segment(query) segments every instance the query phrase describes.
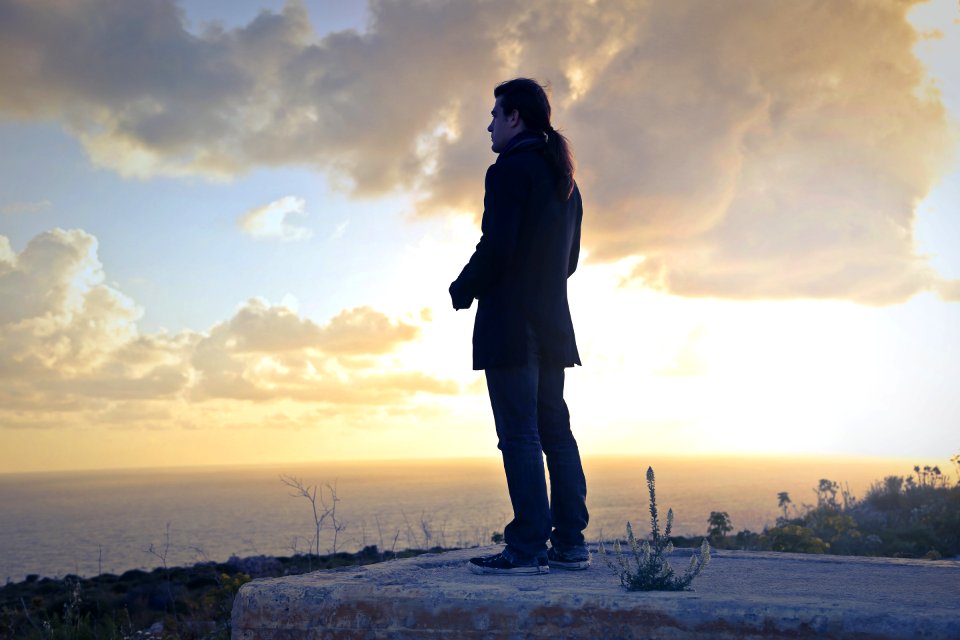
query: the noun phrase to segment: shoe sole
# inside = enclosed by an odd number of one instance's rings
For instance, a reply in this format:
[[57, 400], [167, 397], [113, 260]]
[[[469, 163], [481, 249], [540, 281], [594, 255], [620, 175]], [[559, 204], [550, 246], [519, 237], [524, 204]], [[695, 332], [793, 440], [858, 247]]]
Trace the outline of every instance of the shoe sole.
[[586, 560], [584, 561], [565, 562], [559, 561], [549, 561], [549, 567], [556, 568], [567, 570], [585, 570], [591, 566], [591, 561]]
[[550, 567], [545, 566], [518, 567], [507, 569], [498, 569], [480, 566], [472, 563], [468, 563], [469, 568], [472, 573], [479, 575], [532, 575], [545, 574], [549, 573]]

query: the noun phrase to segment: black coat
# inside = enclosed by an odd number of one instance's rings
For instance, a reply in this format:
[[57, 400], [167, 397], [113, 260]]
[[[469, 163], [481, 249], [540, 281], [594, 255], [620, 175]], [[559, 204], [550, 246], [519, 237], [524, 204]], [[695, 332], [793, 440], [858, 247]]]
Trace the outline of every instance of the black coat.
[[567, 367], [580, 363], [567, 297], [567, 279], [577, 268], [582, 218], [582, 200], [577, 186], [567, 201], [558, 193], [557, 178], [543, 153], [546, 144], [541, 135], [522, 133], [515, 137], [486, 173], [482, 236], [474, 253], [450, 289], [455, 309], [468, 308], [475, 297], [478, 301], [473, 337], [473, 369], [521, 366], [528, 361], [528, 323], [537, 336], [542, 364]]

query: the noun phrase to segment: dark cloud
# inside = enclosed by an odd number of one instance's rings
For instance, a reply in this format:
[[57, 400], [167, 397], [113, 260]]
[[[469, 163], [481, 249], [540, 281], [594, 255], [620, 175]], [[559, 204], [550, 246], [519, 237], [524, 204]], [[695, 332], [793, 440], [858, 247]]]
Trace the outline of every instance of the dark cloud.
[[[813, 3], [727, 5], [657, 4], [654, 28], [631, 49], [623, 51], [596, 81], [602, 84], [641, 68], [628, 94], [614, 101], [645, 105], [630, 116], [609, 102], [583, 101], [571, 114], [587, 126], [581, 154], [584, 164], [612, 168], [615, 175], [593, 181], [593, 198], [605, 215], [593, 231], [602, 237], [594, 245], [600, 256], [643, 255], [635, 274], [654, 284], [684, 295], [738, 297], [837, 297], [877, 304], [898, 302], [935, 285], [936, 275], [914, 251], [914, 207], [940, 177], [946, 157], [946, 117], [940, 102], [919, 96], [925, 82], [923, 69], [911, 52], [917, 37], [905, 19], [907, 3], [843, 4], [829, 9]], [[629, 129], [635, 116], [636, 148], [616, 144], [609, 133]], [[670, 43], [697, 42], [688, 55], [674, 56]]]
[[515, 74], [551, 80], [556, 122], [574, 142], [587, 210], [585, 241], [594, 260], [638, 259], [634, 277], [680, 295], [744, 298], [844, 298], [870, 304], [893, 304], [923, 290], [952, 291], [914, 250], [915, 207], [943, 174], [951, 140], [946, 114], [912, 51], [919, 37], [905, 18], [913, 3], [890, 0], [826, 5], [816, 1], [562, 2], [505, 0], [478, 2], [396, 0], [371, 2], [368, 30], [314, 34], [303, 6], [293, 1], [279, 14], [264, 12], [245, 27], [190, 33], [177, 6], [168, 0], [5, 1], [0, 13], [0, 112], [16, 118], [59, 118], [82, 140], [94, 161], [128, 175], [181, 174], [234, 176], [256, 166], [302, 164], [328, 171], [354, 194], [374, 195], [398, 189], [415, 192], [424, 216], [456, 209], [478, 212], [489, 143], [485, 129], [493, 84]]

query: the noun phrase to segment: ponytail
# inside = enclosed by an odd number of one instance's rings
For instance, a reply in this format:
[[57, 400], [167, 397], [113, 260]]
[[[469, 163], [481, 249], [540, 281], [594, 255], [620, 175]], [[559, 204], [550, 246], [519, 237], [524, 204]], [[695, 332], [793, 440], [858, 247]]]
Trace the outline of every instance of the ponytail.
[[501, 107], [505, 114], [516, 110], [527, 129], [542, 132], [546, 137], [545, 155], [557, 178], [558, 195], [565, 200], [569, 199], [573, 193], [575, 167], [568, 139], [553, 128], [550, 122], [551, 108], [544, 88], [536, 80], [525, 78], [517, 78], [498, 84], [494, 91], [494, 97], [502, 97]]
[[558, 193], [564, 200], [568, 200], [573, 192], [575, 167], [568, 139], [549, 126], [546, 132], [547, 138], [546, 155], [558, 178]]

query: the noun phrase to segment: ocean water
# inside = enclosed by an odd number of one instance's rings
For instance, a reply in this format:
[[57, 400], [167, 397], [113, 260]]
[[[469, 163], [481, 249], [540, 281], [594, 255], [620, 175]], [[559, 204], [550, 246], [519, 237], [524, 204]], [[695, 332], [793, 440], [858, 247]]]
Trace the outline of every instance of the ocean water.
[[[222, 561], [233, 555], [288, 555], [309, 550], [314, 533], [310, 502], [290, 495], [291, 490], [280, 481], [281, 474], [302, 478], [307, 485], [336, 484], [337, 516], [343, 525], [336, 542], [338, 550], [354, 551], [372, 543], [384, 548], [485, 545], [512, 517], [501, 462], [491, 459], [378, 462], [343, 462], [302, 465], [192, 468], [0, 475], [0, 580], [21, 581], [28, 573], [54, 577], [69, 574], [88, 576], [103, 572], [120, 573], [129, 569], [181, 565], [206, 560]], [[649, 531], [645, 470], [651, 464], [657, 474], [657, 498], [664, 520], [668, 507], [675, 511], [675, 533], [703, 535], [710, 511], [727, 511], [737, 532], [745, 528], [756, 531], [773, 524], [778, 514], [777, 493], [787, 490], [796, 505], [815, 502], [813, 488], [821, 477], [843, 482], [860, 497], [872, 482], [890, 474], [907, 475], [913, 464], [902, 460], [815, 458], [585, 458], [591, 520], [587, 540], [621, 538], [628, 519], [638, 532]], [[334, 544], [332, 527], [328, 523], [321, 534], [321, 553], [329, 552]]]

